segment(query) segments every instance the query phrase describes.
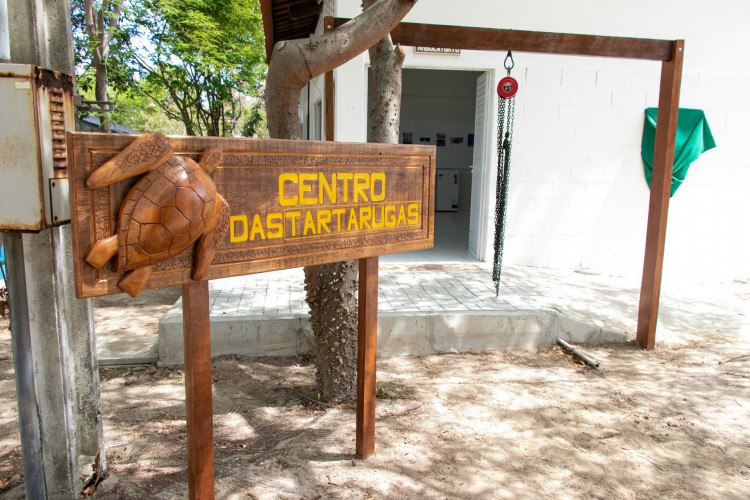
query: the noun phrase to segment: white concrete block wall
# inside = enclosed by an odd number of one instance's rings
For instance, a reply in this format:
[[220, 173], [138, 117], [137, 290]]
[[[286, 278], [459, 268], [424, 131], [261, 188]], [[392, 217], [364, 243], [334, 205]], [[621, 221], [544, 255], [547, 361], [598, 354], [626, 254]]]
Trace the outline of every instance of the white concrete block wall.
[[700, 275], [722, 276], [726, 279], [750, 276], [750, 185], [750, 165], [745, 146], [750, 135], [750, 122], [744, 120], [750, 111], [750, 100], [747, 96], [747, 74], [714, 74], [706, 73], [689, 80], [683, 92], [682, 101], [684, 107], [701, 107], [705, 109], [718, 148], [707, 153], [692, 165], [685, 183], [672, 199], [667, 244], [679, 241], [683, 253], [667, 248], [673, 258], [665, 266], [668, 271], [676, 274], [683, 270]]
[[[324, 100], [324, 88], [325, 82], [323, 75], [311, 80], [309, 84], [303, 88], [300, 94], [300, 106], [302, 113], [301, 127], [303, 140], [309, 138], [314, 139], [314, 133], [316, 126], [314, 122], [315, 118], [315, 106], [318, 101], [323, 102], [323, 110], [325, 105]], [[325, 139], [325, 118], [323, 113], [321, 120], [320, 128], [322, 138]]]
[[[505, 262], [533, 266], [566, 268], [639, 276], [642, 269], [649, 195], [639, 154], [645, 107], [657, 107], [661, 64], [655, 62], [514, 53], [516, 64], [512, 74], [519, 80]], [[704, 109], [718, 146], [694, 162], [683, 185], [671, 200], [665, 258], [665, 282], [728, 280], [750, 276], [750, 161], [744, 147], [750, 135], [750, 100], [746, 85], [750, 78], [750, 31], [744, 26], [750, 17], [750, 4], [747, 0], [697, 1], [676, 5], [672, 2], [597, 0], [532, 0], [515, 4], [490, 0], [475, 0], [469, 10], [447, 0], [421, 0], [405, 20], [426, 23], [686, 40], [686, 47], [680, 107]], [[337, 140], [364, 140], [366, 109], [366, 59], [364, 55], [337, 71]], [[506, 73], [502, 68], [503, 53], [465, 51], [459, 56], [416, 55], [407, 48], [406, 67], [484, 70], [495, 69], [496, 81]], [[353, 17], [362, 9], [359, 0], [338, 0], [336, 16]], [[486, 189], [494, 200], [494, 171]], [[492, 226], [494, 201], [488, 207], [487, 225]], [[492, 256], [490, 237], [487, 256]]]
[[[522, 120], [517, 120], [511, 182], [511, 196], [508, 212], [506, 262], [527, 265], [539, 265], [607, 272], [641, 271], [648, 192], [638, 188], [644, 174], [638, 168], [643, 116], [648, 91], [640, 86], [648, 77], [632, 78], [632, 73], [614, 69], [599, 69], [560, 64], [551, 57], [537, 57], [521, 76], [517, 105], [523, 107]], [[623, 220], [628, 221], [629, 234], [623, 234]], [[521, 62], [525, 56], [516, 55], [516, 61]], [[658, 79], [658, 63], [653, 65]], [[529, 235], [533, 237], [530, 249]], [[616, 248], [613, 241], [621, 243]]]
[[336, 116], [334, 124], [334, 137], [336, 141], [349, 142], [366, 142], [367, 134], [366, 124], [367, 116], [367, 80], [366, 53], [337, 68], [334, 72], [335, 90], [334, 105]]
[[[636, 275], [641, 272], [649, 192], [643, 176], [640, 151], [644, 107], [658, 106], [659, 65], [630, 72], [606, 69], [599, 70], [555, 68], [551, 59], [543, 69], [527, 68], [516, 103], [524, 109], [516, 123], [506, 250], [506, 262], [590, 270], [600, 272]], [[724, 280], [750, 275], [749, 213], [750, 165], [741, 148], [750, 133], [749, 101], [741, 88], [748, 74], [685, 74], [680, 106], [704, 109], [719, 148], [706, 153], [692, 165], [685, 182], [672, 199], [665, 262], [665, 277], [676, 279]], [[572, 144], [562, 148], [572, 135]], [[550, 181], [555, 186], [550, 196]], [[520, 226], [531, 224], [534, 230]]]

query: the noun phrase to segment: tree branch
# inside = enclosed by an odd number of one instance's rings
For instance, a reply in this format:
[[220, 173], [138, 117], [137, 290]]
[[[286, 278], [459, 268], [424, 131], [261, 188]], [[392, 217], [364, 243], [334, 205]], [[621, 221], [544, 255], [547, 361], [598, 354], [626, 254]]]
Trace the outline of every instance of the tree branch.
[[160, 108], [161, 108], [168, 117], [176, 120], [180, 120], [180, 115], [175, 113], [164, 103], [154, 95], [148, 91], [143, 88], [139, 88], [139, 92], [148, 97]]
[[95, 25], [95, 19], [93, 7], [93, 0], [84, 0], [84, 12], [86, 31], [89, 39], [96, 39], [97, 37]]
[[111, 30], [115, 28], [121, 14], [122, 8], [122, 0], [115, 0], [114, 14], [109, 18], [108, 26]]
[[[376, 43], [369, 47], [369, 52], [371, 59], [373, 56], [373, 50], [377, 50], [377, 49], [389, 51], [393, 49], [392, 41], [389, 33]], [[367, 11], [366, 10], [372, 7], [376, 0], [363, 0], [363, 10]]]
[[[100, 15], [102, 18], [102, 31], [101, 35], [102, 59], [107, 60], [109, 53], [109, 47], [112, 37], [113, 32], [116, 27], [118, 21], [121, 14], [122, 5], [121, 0], [114, 0], [114, 7], [110, 7], [112, 4], [110, 0], [102, 2], [100, 9]], [[104, 22], [106, 17], [106, 23]]]
[[276, 44], [268, 69], [266, 98], [268, 114], [268, 126], [271, 137], [300, 139], [297, 110], [299, 94], [304, 86], [313, 78], [343, 64], [369, 48], [395, 27], [418, 0], [377, 0], [372, 6], [360, 15], [334, 30], [318, 36], [313, 36], [307, 39], [283, 41]]
[[100, 34], [104, 32], [104, 14], [103, 7], [102, 5], [98, 11], [96, 11], [96, 24], [97, 36], [98, 38]]

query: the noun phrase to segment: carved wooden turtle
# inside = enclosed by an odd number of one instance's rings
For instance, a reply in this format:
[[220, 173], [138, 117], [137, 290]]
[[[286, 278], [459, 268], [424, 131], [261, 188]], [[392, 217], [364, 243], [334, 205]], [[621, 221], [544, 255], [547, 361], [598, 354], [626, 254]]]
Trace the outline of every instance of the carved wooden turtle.
[[117, 283], [121, 289], [134, 297], [145, 287], [152, 273], [152, 266], [158, 262], [178, 255], [197, 240], [191, 277], [195, 280], [202, 279], [227, 231], [230, 213], [228, 204], [218, 192], [210, 175], [221, 161], [222, 153], [216, 149], [205, 150], [198, 163], [189, 158], [175, 156], [168, 139], [160, 133], [148, 133], [139, 137], [121, 152], [90, 174], [86, 181], [87, 187], [93, 189], [107, 186], [142, 173], [147, 172], [129, 191], [120, 207], [116, 234], [96, 242], [86, 256], [87, 263], [99, 270], [117, 254], [116, 268], [118, 272], [130, 271]]

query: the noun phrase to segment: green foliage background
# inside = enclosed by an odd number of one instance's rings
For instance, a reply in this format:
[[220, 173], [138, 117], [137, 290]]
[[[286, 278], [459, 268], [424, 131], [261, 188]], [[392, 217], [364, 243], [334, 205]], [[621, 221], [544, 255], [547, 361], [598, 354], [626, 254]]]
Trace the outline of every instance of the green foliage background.
[[[247, 132], [263, 136], [262, 92], [266, 69], [262, 25], [258, 0], [122, 0], [122, 14], [113, 35], [107, 67], [110, 85], [110, 97], [115, 103], [114, 122], [138, 130], [158, 130], [175, 134], [229, 136]], [[76, 49], [77, 83], [79, 92], [90, 99], [93, 94], [94, 73], [91, 64], [91, 42], [86, 35], [82, 0], [72, 0], [71, 11]]]

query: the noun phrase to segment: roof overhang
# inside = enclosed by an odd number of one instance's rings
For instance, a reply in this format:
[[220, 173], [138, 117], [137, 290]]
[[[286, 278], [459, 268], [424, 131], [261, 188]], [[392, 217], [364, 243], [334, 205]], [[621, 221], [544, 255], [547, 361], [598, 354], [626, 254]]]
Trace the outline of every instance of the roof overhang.
[[266, 59], [270, 61], [274, 46], [279, 41], [307, 38], [315, 31], [322, 8], [323, 0], [260, 0], [260, 4], [265, 37]]

